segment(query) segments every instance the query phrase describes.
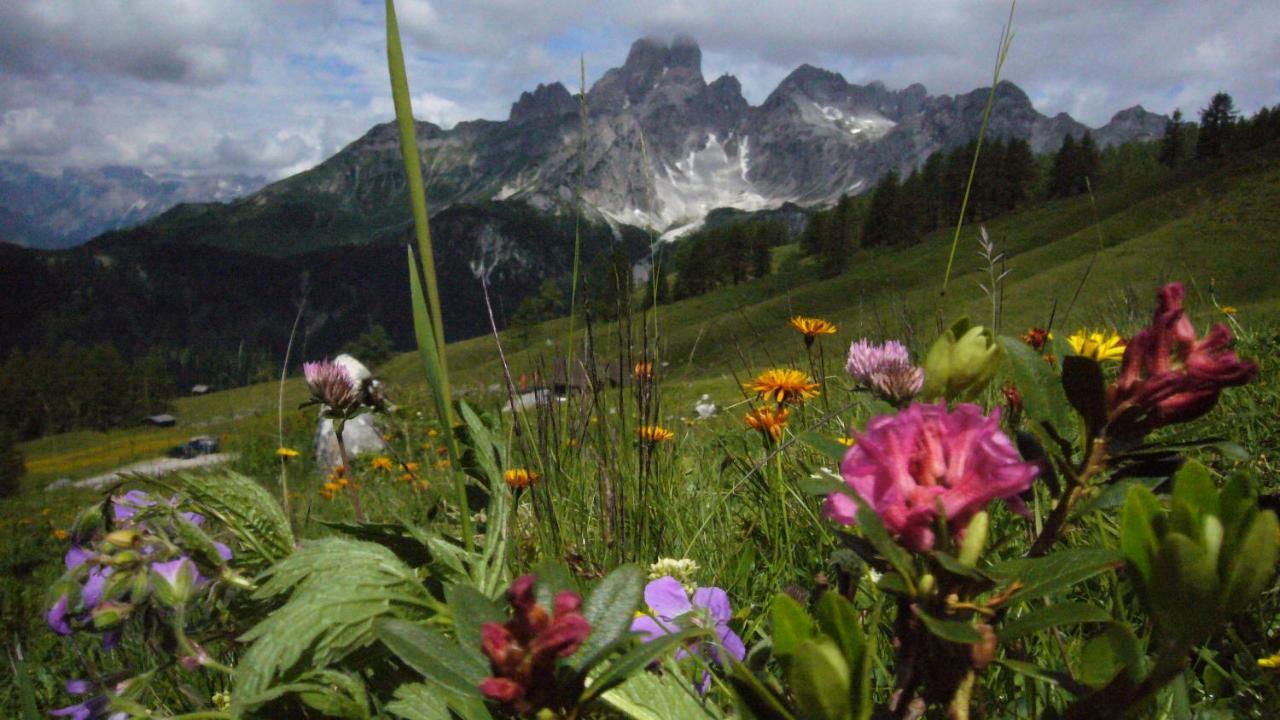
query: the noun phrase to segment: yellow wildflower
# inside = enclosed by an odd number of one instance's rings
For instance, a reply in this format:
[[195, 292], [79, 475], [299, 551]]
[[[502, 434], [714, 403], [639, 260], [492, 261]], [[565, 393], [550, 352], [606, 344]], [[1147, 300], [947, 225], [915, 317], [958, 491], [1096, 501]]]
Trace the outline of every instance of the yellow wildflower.
[[69, 532], [63, 529], [59, 528], [53, 531], [53, 536], [58, 540], [65, 540], [69, 538]]
[[1227, 315], [1234, 315], [1238, 312], [1238, 308], [1234, 306], [1227, 305], [1220, 308], [1223, 313]]
[[1126, 345], [1124, 339], [1115, 332], [1102, 332], [1096, 331], [1088, 332], [1080, 330], [1068, 338], [1068, 342], [1076, 353], [1099, 362], [1122, 359], [1125, 351]]
[[393, 463], [390, 458], [383, 456], [372, 458], [371, 465], [371, 470], [380, 470], [389, 472], [393, 470]]
[[637, 362], [633, 368], [633, 375], [638, 380], [645, 381], [652, 380], [654, 375], [652, 362]]
[[847, 437], [837, 437], [836, 441], [843, 445], [847, 447], [852, 447], [855, 441], [854, 438], [845, 436]]
[[407, 471], [411, 473], [416, 473], [419, 469], [419, 464], [415, 462], [402, 463], [402, 467]]
[[762, 399], [782, 404], [800, 402], [817, 396], [819, 386], [803, 371], [792, 369], [771, 369], [763, 372], [751, 382], [743, 386], [747, 389], [756, 392]]
[[654, 443], [670, 441], [674, 438], [674, 433], [670, 430], [664, 427], [657, 425], [645, 425], [635, 428], [635, 432], [641, 441], [645, 442]]
[[434, 467], [439, 470], [448, 469], [450, 466], [450, 461], [448, 458], [439, 460], [434, 463]]
[[434, 438], [439, 435], [439, 431], [434, 428], [430, 428], [427, 433], [429, 437]]
[[299, 451], [285, 446], [282, 446], [276, 449], [275, 454], [280, 457], [285, 458], [292, 458], [300, 455]]
[[1280, 668], [1280, 652], [1264, 658], [1260, 658], [1257, 662], [1258, 666], [1263, 668], [1274, 669]]
[[806, 345], [811, 344], [818, 335], [835, 334], [838, 329], [836, 325], [824, 319], [800, 316], [790, 318], [789, 325], [805, 336]]

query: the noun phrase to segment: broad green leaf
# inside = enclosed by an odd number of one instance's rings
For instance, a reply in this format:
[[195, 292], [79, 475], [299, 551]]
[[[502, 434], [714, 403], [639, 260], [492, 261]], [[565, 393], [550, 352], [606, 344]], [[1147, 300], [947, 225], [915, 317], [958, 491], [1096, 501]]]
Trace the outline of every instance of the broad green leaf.
[[1167, 633], [1188, 645], [1202, 641], [1221, 620], [1218, 606], [1219, 584], [1216, 564], [1196, 541], [1179, 532], [1169, 532], [1162, 539], [1153, 566], [1149, 600], [1152, 606], [1151, 611], [1161, 632]]
[[369, 718], [367, 693], [363, 682], [356, 677], [347, 673], [332, 670], [320, 669], [303, 675], [299, 680], [297, 694], [303, 703], [330, 718], [347, 718], [353, 720], [365, 720]]
[[984, 572], [961, 562], [958, 558], [950, 554], [935, 550], [930, 555], [944, 570], [954, 575], [976, 581], [983, 584], [990, 584], [990, 577]]
[[548, 608], [552, 607], [555, 594], [562, 591], [580, 592], [577, 583], [568, 569], [564, 564], [553, 558], [546, 558], [535, 567], [532, 574], [537, 578], [535, 593], [538, 602]]
[[1063, 437], [1070, 437], [1074, 434], [1070, 411], [1071, 407], [1064, 392], [1061, 380], [1040, 354], [1019, 339], [1001, 335], [998, 340], [1010, 362], [1015, 383], [1022, 397], [1026, 415], [1033, 419], [1048, 423]]
[[479, 696], [478, 684], [487, 676], [488, 669], [466, 653], [460, 652], [458, 645], [438, 632], [411, 622], [395, 619], [383, 619], [375, 623], [376, 635], [388, 649], [402, 661], [429, 681], [435, 683], [448, 690], [466, 696]]
[[601, 695], [600, 699], [613, 710], [632, 720], [659, 720], [707, 718], [718, 720], [724, 716], [715, 703], [699, 698], [692, 686], [679, 672], [670, 671], [662, 673], [639, 672], [630, 676], [626, 681]]
[[591, 625], [591, 633], [573, 658], [574, 665], [581, 669], [589, 669], [602, 660], [617, 642], [627, 637], [636, 609], [642, 603], [646, 573], [637, 565], [624, 565], [615, 569], [600, 582], [587, 598], [583, 607], [583, 615]]
[[1101, 367], [1097, 362], [1089, 358], [1074, 354], [1062, 357], [1062, 384], [1067, 400], [1085, 422], [1085, 426], [1090, 437], [1096, 436], [1105, 424], [1107, 413], [1105, 383]]
[[484, 624], [492, 622], [502, 623], [506, 620], [506, 609], [502, 604], [486, 596], [473, 586], [466, 583], [455, 583], [445, 587], [446, 598], [453, 617], [454, 631], [458, 642], [464, 650], [475, 655], [477, 660], [481, 659], [482, 629]]
[[401, 684], [395, 691], [394, 700], [386, 704], [387, 711], [405, 720], [451, 720], [447, 701], [439, 688], [418, 682]]
[[1207, 468], [1195, 460], [1188, 460], [1174, 476], [1172, 494], [1172, 528], [1191, 537], [1198, 537], [1201, 532], [1203, 518], [1210, 515], [1218, 515], [1220, 510], [1217, 490]]
[[1097, 688], [1104, 686], [1120, 673], [1126, 671], [1131, 678], [1138, 675], [1142, 658], [1139, 642], [1131, 629], [1126, 625], [1117, 622], [1111, 624], [1103, 633], [1087, 641], [1082, 649], [1080, 658], [1073, 668], [1073, 677], [1079, 682], [1087, 686]]
[[1115, 550], [1100, 548], [1073, 548], [1061, 550], [1039, 558], [1020, 558], [999, 563], [988, 568], [989, 574], [1006, 582], [1018, 581], [1023, 586], [1008, 597], [1011, 602], [1034, 600], [1070, 587], [1100, 573], [1119, 567], [1124, 563], [1124, 557]]
[[217, 521], [227, 528], [236, 539], [236, 568], [253, 572], [288, 556], [294, 549], [295, 539], [287, 518], [276, 499], [254, 479], [226, 470], [203, 473], [183, 473], [138, 479], [147, 485], [183, 495], [191, 509]]
[[1230, 561], [1230, 568], [1223, 593], [1223, 605], [1227, 612], [1240, 612], [1265, 589], [1274, 574], [1278, 556], [1277, 538], [1280, 533], [1275, 514], [1269, 510], [1257, 513]]
[[860, 668], [862, 654], [865, 650], [866, 641], [862, 628], [862, 620], [853, 604], [837, 592], [828, 590], [820, 597], [815, 608], [818, 626], [821, 632], [833, 639], [844, 654], [851, 668]]
[[1049, 671], [1045, 669], [1028, 662], [1020, 661], [1008, 658], [996, 658], [995, 663], [1004, 667], [1016, 673], [1023, 675], [1055, 685], [1060, 685], [1060, 679]]
[[947, 641], [965, 644], [977, 644], [983, 642], [983, 636], [972, 624], [966, 621], [941, 619], [933, 616], [916, 606], [912, 606], [915, 614], [932, 634]]
[[1120, 547], [1126, 559], [1137, 571], [1145, 586], [1149, 586], [1154, 558], [1158, 548], [1158, 540], [1155, 533], [1154, 521], [1161, 511], [1159, 502], [1153, 493], [1145, 487], [1138, 485], [1130, 486], [1121, 514]]
[[790, 689], [797, 705], [806, 718], [814, 718], [818, 720], [845, 720], [851, 713], [851, 675], [849, 666], [842, 652], [830, 638], [821, 637], [802, 641], [793, 654], [788, 670]]
[[771, 603], [770, 613], [773, 647], [776, 655], [787, 657], [791, 655], [802, 642], [816, 635], [816, 625], [802, 606], [790, 596], [784, 593], [776, 594]]
[[837, 463], [841, 462], [850, 448], [830, 437], [814, 431], [805, 431], [796, 435], [799, 440], [830, 460]]
[[856, 514], [856, 518], [865, 538], [896, 571], [908, 582], [913, 578], [911, 557], [909, 553], [894, 541], [885, 528], [876, 512], [861, 497], [851, 493], [859, 508]]
[[1044, 630], [1063, 626], [1090, 623], [1107, 622], [1111, 620], [1110, 612], [1105, 609], [1091, 604], [1080, 602], [1066, 602], [1044, 607], [1037, 608], [1023, 614], [1017, 618], [1004, 624], [999, 630], [998, 635], [1001, 641], [1009, 641]]

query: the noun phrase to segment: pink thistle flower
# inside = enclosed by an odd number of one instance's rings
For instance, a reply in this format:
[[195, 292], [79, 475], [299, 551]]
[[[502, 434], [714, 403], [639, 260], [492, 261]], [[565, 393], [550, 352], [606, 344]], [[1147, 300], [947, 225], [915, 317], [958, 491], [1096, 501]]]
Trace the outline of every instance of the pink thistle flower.
[[[1229, 347], [1234, 339], [1226, 324], [1217, 324], [1202, 338], [1198, 338], [1183, 308], [1184, 289], [1181, 283], [1170, 283], [1161, 288], [1152, 324], [1137, 334], [1126, 348], [1119, 377], [1108, 390], [1111, 423], [1108, 433], [1121, 437], [1140, 437], [1160, 426], [1194, 420], [1215, 407], [1222, 388], [1245, 384], [1256, 375], [1259, 366], [1250, 361], [1241, 361]], [[1126, 412], [1135, 409], [1142, 411], [1139, 418]]]
[[[894, 415], [875, 417], [846, 454], [839, 469], [848, 487], [875, 511], [888, 531], [906, 547], [920, 552], [931, 549], [935, 541], [934, 531], [940, 510], [954, 536], [961, 536], [970, 519], [995, 499], [1002, 499], [1017, 509], [1023, 508], [1016, 495], [1028, 489], [1039, 470], [1034, 464], [1023, 461], [1012, 442], [999, 427], [999, 409], [984, 417], [980, 406], [962, 403], [949, 412], [944, 404], [915, 404]], [[844, 525], [855, 524], [857, 507], [854, 499], [842, 493], [831, 493], [823, 504], [826, 516]]]
[[909, 364], [895, 365], [874, 372], [870, 375], [869, 384], [876, 393], [896, 403], [906, 401], [918, 394], [923, 387], [924, 373], [922, 369]]
[[852, 344], [849, 351], [846, 369], [855, 381], [870, 388], [879, 395], [895, 403], [903, 402], [917, 395], [923, 386], [924, 374], [922, 369], [912, 364], [907, 348], [895, 340], [890, 340], [881, 345], [877, 345], [864, 338]]
[[347, 370], [341, 364], [328, 360], [304, 363], [304, 377], [314, 401], [338, 413], [343, 413], [355, 409], [359, 402], [359, 390]]

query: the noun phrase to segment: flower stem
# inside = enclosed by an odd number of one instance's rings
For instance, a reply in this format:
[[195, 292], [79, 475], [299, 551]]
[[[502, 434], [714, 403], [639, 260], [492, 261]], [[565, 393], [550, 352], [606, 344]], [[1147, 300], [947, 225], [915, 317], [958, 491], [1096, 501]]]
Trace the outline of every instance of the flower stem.
[[354, 485], [349, 476], [352, 471], [352, 467], [348, 453], [343, 438], [343, 429], [339, 426], [335, 424], [334, 431], [343, 467], [348, 476], [347, 490], [353, 509], [356, 522], [364, 522], [365, 519], [359, 499], [358, 493]]
[[1105, 468], [1108, 455], [1106, 440], [1098, 439], [1092, 446], [1083, 467], [1071, 480], [1071, 484], [1059, 499], [1041, 531], [1027, 553], [1027, 557], [1038, 557], [1044, 555], [1056, 541], [1067, 521], [1072, 507], [1088, 484], [1090, 479]]

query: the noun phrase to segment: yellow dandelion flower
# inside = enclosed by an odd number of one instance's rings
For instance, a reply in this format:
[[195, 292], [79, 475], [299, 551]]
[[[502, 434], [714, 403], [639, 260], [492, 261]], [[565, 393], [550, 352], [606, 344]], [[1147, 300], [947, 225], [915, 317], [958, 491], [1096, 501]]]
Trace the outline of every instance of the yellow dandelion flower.
[[847, 447], [852, 447], [855, 442], [854, 438], [845, 436], [846, 437], [837, 437], [836, 441], [843, 445]]
[[504, 475], [504, 479], [507, 485], [512, 488], [526, 488], [535, 483], [541, 478], [540, 474], [534, 471], [523, 468], [513, 468], [505, 471]]
[[292, 458], [300, 455], [299, 451], [285, 446], [282, 446], [276, 449], [275, 454], [280, 457], [285, 458]]
[[1261, 658], [1257, 661], [1257, 665], [1262, 668], [1275, 669], [1280, 668], [1280, 652], [1269, 657]]
[[637, 362], [633, 368], [633, 374], [636, 379], [643, 381], [652, 380], [654, 375], [653, 362]]
[[754, 409], [744, 417], [745, 424], [758, 431], [767, 438], [776, 441], [780, 439], [788, 419], [788, 411], [785, 407], [777, 410], [766, 407], [762, 407]]
[[371, 465], [371, 470], [380, 470], [389, 472], [393, 470], [393, 463], [390, 458], [383, 456], [372, 458]]
[[1234, 306], [1226, 305], [1228, 306], [1222, 306], [1220, 309], [1224, 314], [1229, 315], [1234, 315], [1238, 312], [1238, 308]]
[[674, 432], [664, 427], [657, 425], [644, 425], [639, 427], [635, 428], [635, 432], [640, 440], [644, 442], [654, 443], [671, 441], [674, 437]]
[[817, 396], [819, 386], [803, 371], [792, 369], [771, 369], [763, 372], [744, 387], [757, 393], [761, 399], [782, 404], [801, 402]]
[[1084, 331], [1080, 330], [1068, 338], [1068, 342], [1076, 353], [1099, 362], [1122, 359], [1126, 348], [1124, 339], [1115, 332]]
[[789, 325], [805, 336], [806, 344], [812, 343], [815, 338], [820, 335], [835, 334], [838, 330], [837, 326], [826, 320], [818, 318], [799, 316], [794, 316], [789, 321]]
[[58, 540], [67, 540], [70, 536], [69, 532], [64, 529], [58, 528], [53, 531], [53, 536]]

